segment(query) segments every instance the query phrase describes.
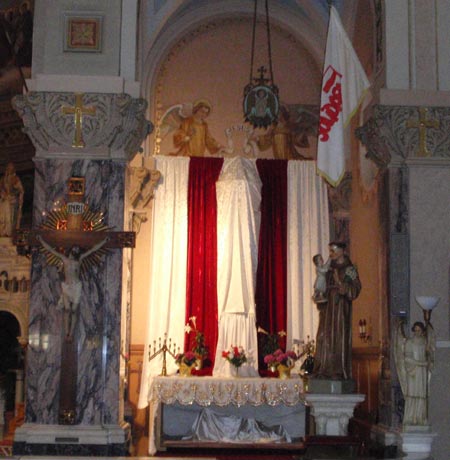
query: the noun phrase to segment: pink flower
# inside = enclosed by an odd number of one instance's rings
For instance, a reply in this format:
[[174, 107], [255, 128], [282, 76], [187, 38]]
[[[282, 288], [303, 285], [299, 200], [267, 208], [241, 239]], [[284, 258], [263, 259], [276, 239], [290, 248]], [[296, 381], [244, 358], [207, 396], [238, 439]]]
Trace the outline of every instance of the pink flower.
[[187, 351], [184, 355], [185, 360], [192, 361], [190, 360], [194, 360], [196, 359], [196, 355], [191, 351]]
[[295, 352], [291, 350], [290, 350], [286, 352], [287, 356], [292, 359], [295, 360], [299, 359], [298, 358]]

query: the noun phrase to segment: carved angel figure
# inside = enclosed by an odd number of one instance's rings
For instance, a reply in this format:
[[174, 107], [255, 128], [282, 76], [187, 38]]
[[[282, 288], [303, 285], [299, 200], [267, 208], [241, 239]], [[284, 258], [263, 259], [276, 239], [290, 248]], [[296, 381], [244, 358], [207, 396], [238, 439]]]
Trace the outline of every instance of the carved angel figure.
[[429, 383], [434, 362], [435, 344], [435, 337], [433, 329], [430, 323], [415, 322], [412, 328], [413, 334], [409, 338], [405, 336], [403, 328], [404, 322], [400, 321], [396, 329], [394, 348], [397, 371], [405, 401], [405, 405], [403, 421], [403, 426], [428, 426], [428, 405]]

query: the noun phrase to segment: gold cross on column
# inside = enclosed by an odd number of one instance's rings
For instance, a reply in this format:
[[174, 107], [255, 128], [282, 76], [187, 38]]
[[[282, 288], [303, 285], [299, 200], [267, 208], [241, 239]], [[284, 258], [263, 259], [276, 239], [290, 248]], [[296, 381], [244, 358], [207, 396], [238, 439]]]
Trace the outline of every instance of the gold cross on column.
[[439, 128], [439, 120], [433, 119], [427, 119], [427, 115], [428, 109], [420, 106], [419, 111], [419, 120], [413, 119], [407, 120], [406, 125], [407, 128], [414, 128], [419, 129], [419, 148], [416, 153], [418, 157], [426, 157], [431, 155], [430, 151], [427, 149], [426, 142], [426, 138], [427, 128]]
[[75, 132], [73, 141], [72, 146], [76, 148], [81, 148], [85, 147], [85, 143], [83, 139], [82, 133], [83, 115], [95, 115], [96, 111], [96, 107], [83, 107], [83, 93], [75, 93], [75, 103], [74, 107], [62, 106], [62, 113], [65, 115], [74, 115]]

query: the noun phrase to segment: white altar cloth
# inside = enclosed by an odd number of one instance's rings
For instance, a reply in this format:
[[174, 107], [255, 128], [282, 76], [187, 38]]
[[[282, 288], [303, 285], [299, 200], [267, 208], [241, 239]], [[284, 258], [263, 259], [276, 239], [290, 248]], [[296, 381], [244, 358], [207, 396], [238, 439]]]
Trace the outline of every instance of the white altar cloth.
[[217, 406], [222, 407], [231, 405], [237, 408], [245, 406], [261, 407], [267, 412], [271, 407], [280, 406], [279, 410], [304, 404], [304, 398], [302, 380], [294, 376], [290, 379], [284, 380], [273, 378], [241, 378], [187, 377], [171, 376], [169, 377], [154, 377], [150, 379], [148, 400], [150, 404], [150, 418], [149, 453], [153, 455], [157, 451], [156, 442], [159, 435], [156, 421], [161, 409], [161, 403], [169, 405], [184, 406], [190, 406], [197, 405], [202, 407]]

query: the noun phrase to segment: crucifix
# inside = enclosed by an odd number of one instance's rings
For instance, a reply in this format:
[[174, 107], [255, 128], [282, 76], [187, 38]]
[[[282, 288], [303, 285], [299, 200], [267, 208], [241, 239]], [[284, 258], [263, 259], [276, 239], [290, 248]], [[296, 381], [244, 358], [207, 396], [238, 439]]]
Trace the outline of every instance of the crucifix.
[[261, 66], [257, 69], [257, 73], [258, 71], [260, 75], [259, 78], [254, 78], [255, 83], [259, 85], [266, 85], [270, 80], [269, 78], [265, 78], [264, 76], [267, 71], [268, 70], [264, 67], [266, 66]]
[[428, 149], [426, 144], [426, 140], [427, 128], [439, 128], [439, 120], [435, 119], [427, 119], [427, 115], [428, 109], [424, 107], [419, 107], [419, 120], [413, 119], [407, 120], [406, 125], [407, 128], [412, 128], [419, 129], [419, 147], [416, 153], [418, 157], [426, 157], [432, 155]]
[[23, 253], [31, 247], [41, 247], [41, 251], [45, 254], [48, 264], [56, 266], [65, 279], [61, 283], [61, 293], [58, 303], [53, 307], [62, 309], [64, 329], [62, 345], [59, 411], [59, 424], [76, 424], [76, 408], [78, 361], [78, 345], [75, 340], [80, 306], [82, 301], [83, 275], [88, 272], [89, 268], [99, 263], [109, 248], [135, 247], [135, 232], [112, 232], [103, 222], [103, 213], [91, 211], [85, 201], [85, 179], [81, 177], [71, 177], [68, 183], [67, 203], [62, 208], [48, 213], [45, 223], [36, 231], [18, 231], [13, 239], [19, 253]]
[[96, 112], [96, 108], [91, 106], [83, 107], [83, 94], [79, 93], [75, 93], [75, 104], [73, 107], [63, 106], [62, 109], [62, 113], [65, 115], [74, 115], [74, 120], [75, 128], [74, 137], [73, 141], [72, 146], [76, 148], [81, 148], [85, 147], [85, 143], [82, 135], [83, 115], [89, 115], [93, 116]]

